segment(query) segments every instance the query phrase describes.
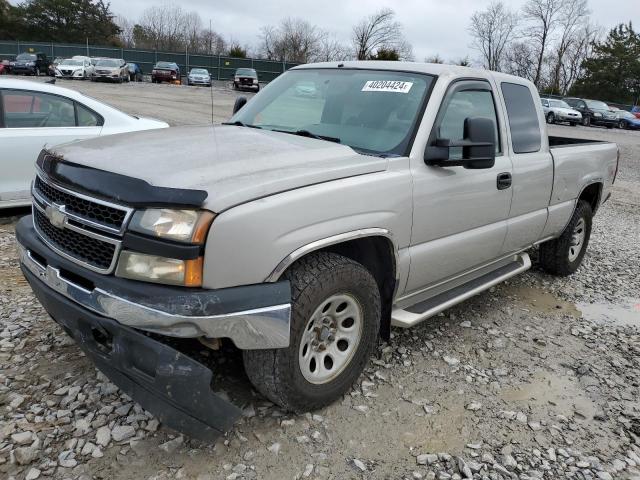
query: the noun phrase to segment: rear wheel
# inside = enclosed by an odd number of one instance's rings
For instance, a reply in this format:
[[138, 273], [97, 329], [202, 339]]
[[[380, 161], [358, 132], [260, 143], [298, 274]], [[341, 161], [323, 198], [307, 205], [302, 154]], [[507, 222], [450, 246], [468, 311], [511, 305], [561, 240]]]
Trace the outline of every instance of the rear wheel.
[[244, 350], [243, 355], [246, 373], [253, 384], [262, 394], [285, 409], [297, 412], [313, 410], [330, 404], [347, 391], [361, 374], [376, 344], [379, 330], [381, 302], [378, 286], [370, 272], [359, 263], [337, 254], [322, 252], [309, 255], [293, 266], [284, 276], [291, 282], [292, 295], [291, 339], [289, 347], [281, 349], [259, 350]]
[[545, 242], [540, 246], [539, 255], [540, 264], [543, 269], [549, 273], [560, 276], [566, 276], [575, 272], [580, 265], [588, 247], [592, 226], [592, 219], [593, 213], [590, 205], [586, 201], [580, 200], [569, 223], [566, 227], [561, 236], [556, 239]]
[[40, 75], [40, 71], [39, 67], [36, 67], [35, 70], [35, 76], [39, 77]]
[[553, 112], [549, 112], [546, 118], [546, 120], [548, 124], [552, 124], [555, 123], [555, 116]]

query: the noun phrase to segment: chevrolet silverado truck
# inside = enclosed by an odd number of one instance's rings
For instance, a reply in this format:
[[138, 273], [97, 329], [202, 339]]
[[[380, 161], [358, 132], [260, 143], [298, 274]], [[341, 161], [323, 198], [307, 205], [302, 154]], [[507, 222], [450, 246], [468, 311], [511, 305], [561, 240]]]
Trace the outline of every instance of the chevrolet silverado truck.
[[[240, 97], [227, 124], [130, 133], [78, 142], [42, 151], [32, 187], [33, 209], [16, 227], [22, 269], [41, 304], [111, 380], [170, 427], [207, 441], [232, 426], [241, 409], [215, 393], [211, 369], [174, 344], [193, 338], [214, 349], [222, 343], [241, 350], [247, 375], [258, 392], [289, 411], [301, 412], [320, 408], [340, 398], [358, 378], [381, 338], [388, 338], [392, 327], [409, 328], [494, 285], [531, 268], [528, 250], [538, 245], [540, 267], [555, 275], [570, 275], [578, 269], [587, 249], [594, 215], [611, 194], [618, 167], [618, 149], [613, 143], [548, 136], [541, 102], [532, 82], [504, 74], [455, 66], [376, 61], [300, 65], [279, 77], [248, 102]], [[299, 95], [297, 86], [313, 84], [315, 96]], [[180, 162], [172, 152], [183, 152]]]

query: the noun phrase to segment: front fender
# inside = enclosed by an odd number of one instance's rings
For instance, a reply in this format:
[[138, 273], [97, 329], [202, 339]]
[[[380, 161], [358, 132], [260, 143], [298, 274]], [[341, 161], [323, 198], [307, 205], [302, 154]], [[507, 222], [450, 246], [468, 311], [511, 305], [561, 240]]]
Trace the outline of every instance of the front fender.
[[395, 248], [399, 250], [409, 245], [412, 214], [410, 173], [407, 168], [357, 176], [310, 186], [274, 195], [237, 206], [216, 217], [209, 233], [205, 249], [204, 276], [203, 287], [208, 288], [220, 288], [265, 282], [279, 276], [291, 262], [287, 261], [306, 247], [349, 232], [385, 232], [385, 236], [392, 236]]

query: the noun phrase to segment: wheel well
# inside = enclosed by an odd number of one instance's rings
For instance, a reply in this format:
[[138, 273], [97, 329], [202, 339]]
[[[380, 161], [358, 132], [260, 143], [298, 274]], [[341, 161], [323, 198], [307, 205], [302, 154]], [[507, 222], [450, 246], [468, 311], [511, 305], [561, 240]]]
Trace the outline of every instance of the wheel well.
[[600, 198], [602, 190], [602, 183], [593, 183], [584, 188], [579, 196], [579, 200], [583, 200], [587, 202], [591, 206], [593, 214], [595, 214], [600, 202]]
[[396, 260], [393, 243], [387, 238], [382, 236], [372, 236], [346, 241], [341, 243], [328, 246], [308, 254], [325, 251], [345, 256], [363, 265], [373, 276], [380, 290], [381, 303], [381, 317], [380, 334], [386, 341], [390, 338], [391, 312], [396, 283]]

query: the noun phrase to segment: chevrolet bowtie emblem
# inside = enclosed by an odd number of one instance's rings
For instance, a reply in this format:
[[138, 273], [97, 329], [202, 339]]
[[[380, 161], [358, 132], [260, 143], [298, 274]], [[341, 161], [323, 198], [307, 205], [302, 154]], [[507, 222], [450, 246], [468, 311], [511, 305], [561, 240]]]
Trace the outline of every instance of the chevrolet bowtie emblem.
[[52, 203], [46, 207], [46, 215], [52, 225], [58, 228], [63, 228], [66, 220], [67, 216], [65, 212], [65, 205], [55, 204], [57, 203]]

